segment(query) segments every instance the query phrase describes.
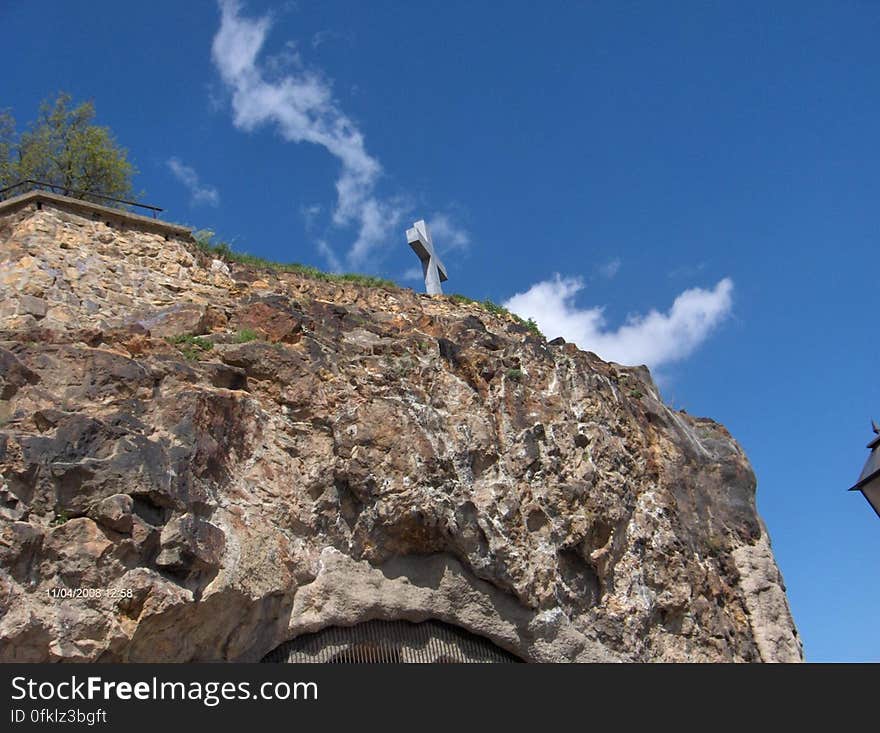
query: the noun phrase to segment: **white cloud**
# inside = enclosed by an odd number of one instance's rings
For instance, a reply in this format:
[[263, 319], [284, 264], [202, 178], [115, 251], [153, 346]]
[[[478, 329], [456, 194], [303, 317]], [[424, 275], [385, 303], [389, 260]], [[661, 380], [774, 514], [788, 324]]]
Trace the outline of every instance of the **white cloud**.
[[230, 90], [234, 124], [242, 130], [251, 131], [263, 125], [274, 125], [285, 140], [320, 145], [340, 161], [341, 171], [336, 183], [337, 201], [332, 223], [340, 227], [352, 225], [357, 226], [357, 235], [348, 252], [348, 260], [354, 265], [362, 263], [375, 248], [389, 240], [390, 232], [398, 227], [405, 210], [399, 200], [382, 200], [373, 192], [381, 172], [380, 163], [367, 152], [363, 135], [357, 127], [341, 110], [328, 82], [318, 73], [304, 68], [295, 54], [287, 54], [285, 61], [292, 67], [279, 74], [277, 63], [268, 69], [258, 61], [271, 24], [269, 17], [253, 19], [242, 16], [239, 0], [219, 0], [221, 25], [213, 40], [212, 57], [223, 81]]
[[300, 206], [300, 212], [305, 222], [306, 230], [310, 229], [314, 226], [315, 220], [322, 211], [322, 208], [320, 204], [312, 204], [307, 206]]
[[616, 330], [609, 330], [601, 307], [579, 308], [575, 303], [575, 295], [585, 287], [581, 278], [564, 278], [556, 274], [553, 280], [539, 282], [523, 293], [518, 293], [504, 303], [505, 307], [524, 318], [534, 318], [548, 339], [560, 336], [609, 360], [624, 364], [646, 364], [653, 368], [684, 358], [693, 352], [724, 319], [731, 312], [733, 283], [729, 278], [721, 279], [712, 290], [695, 288], [684, 291], [676, 298], [667, 313], [652, 310], [645, 316], [632, 316]]
[[400, 275], [400, 279], [404, 281], [421, 281], [424, 279], [424, 275], [422, 267], [416, 266], [408, 268]]
[[332, 272], [337, 273], [341, 273], [343, 270], [342, 263], [327, 242], [323, 240], [317, 240], [316, 245], [319, 252], [325, 259]]
[[619, 257], [605, 263], [598, 268], [601, 276], [606, 279], [611, 279], [615, 277], [619, 271], [622, 263]]
[[316, 32], [312, 37], [311, 46], [312, 44], [313, 49], [318, 49], [320, 46], [332, 41], [351, 41], [352, 37], [351, 33], [342, 33], [335, 30], [326, 29]]
[[275, 54], [266, 57], [264, 61], [264, 70], [271, 76], [280, 76], [292, 69], [299, 69], [302, 65], [302, 58], [295, 41], [287, 41], [281, 50]]
[[470, 243], [470, 233], [455, 222], [448, 213], [435, 213], [427, 222], [433, 243], [439, 251], [446, 251], [458, 249], [466, 249]]
[[213, 206], [219, 205], [219, 193], [215, 187], [207, 185], [201, 183], [198, 175], [195, 170], [191, 167], [182, 163], [178, 158], [172, 157], [167, 162], [168, 167], [176, 178], [190, 191], [192, 204], [196, 205], [201, 204], [207, 204]]
[[682, 265], [674, 268], [667, 273], [667, 277], [674, 279], [691, 279], [699, 275], [706, 267], [706, 262], [698, 262], [700, 263]]

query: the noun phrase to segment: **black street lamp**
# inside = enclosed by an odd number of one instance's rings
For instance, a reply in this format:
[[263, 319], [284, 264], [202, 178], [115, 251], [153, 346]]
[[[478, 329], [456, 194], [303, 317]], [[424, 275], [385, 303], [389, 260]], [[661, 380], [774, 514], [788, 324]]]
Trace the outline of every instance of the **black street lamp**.
[[849, 491], [857, 490], [861, 491], [874, 510], [880, 517], [880, 428], [872, 420], [872, 427], [877, 435], [867, 446], [871, 452], [856, 484]]

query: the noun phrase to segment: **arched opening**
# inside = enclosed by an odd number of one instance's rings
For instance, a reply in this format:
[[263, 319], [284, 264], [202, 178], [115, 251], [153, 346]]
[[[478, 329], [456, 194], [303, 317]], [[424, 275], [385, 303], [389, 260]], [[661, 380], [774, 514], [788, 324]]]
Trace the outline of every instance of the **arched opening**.
[[391, 621], [374, 620], [348, 627], [329, 627], [317, 632], [303, 635], [283, 644], [265, 656], [262, 661], [276, 663], [514, 663], [523, 661], [486, 639], [455, 626], [434, 620], [417, 623], [399, 620]]

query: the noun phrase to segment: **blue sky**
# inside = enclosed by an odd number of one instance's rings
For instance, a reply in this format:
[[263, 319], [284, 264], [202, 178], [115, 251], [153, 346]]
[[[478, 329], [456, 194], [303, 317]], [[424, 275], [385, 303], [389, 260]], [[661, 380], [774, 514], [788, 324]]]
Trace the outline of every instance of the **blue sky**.
[[146, 201], [165, 207], [169, 219], [213, 230], [242, 250], [274, 259], [373, 273], [418, 288], [404, 231], [414, 218], [427, 218], [450, 273], [446, 290], [505, 303], [537, 318], [548, 337], [561, 333], [608, 358], [649, 362], [671, 404], [722, 421], [746, 449], [758, 476], [758, 506], [767, 524], [810, 661], [880, 660], [880, 639], [874, 619], [880, 600], [880, 521], [860, 495], [846, 493], [865, 461], [870, 417], [880, 417], [877, 343], [871, 294], [877, 292], [880, 98], [880, 5], [867, 2], [460, 2], [249, 2], [221, 10], [215, 2], [90, 3], [88, 13], [75, 3], [0, 1], [5, 72], [0, 80], [0, 107], [10, 107], [21, 123], [34, 118], [40, 100], [62, 89], [96, 104], [99, 123], [110, 126], [141, 172], [135, 182]]

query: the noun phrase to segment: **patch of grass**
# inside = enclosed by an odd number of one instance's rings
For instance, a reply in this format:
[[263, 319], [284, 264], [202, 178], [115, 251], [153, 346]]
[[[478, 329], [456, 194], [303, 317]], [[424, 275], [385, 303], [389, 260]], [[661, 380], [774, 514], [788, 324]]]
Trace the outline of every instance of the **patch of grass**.
[[260, 333], [252, 329], [246, 328], [237, 332], [233, 339], [233, 343], [241, 344], [260, 339], [261, 337]]
[[213, 240], [215, 235], [213, 231], [204, 229], [193, 232], [193, 237], [198, 248], [204, 253], [215, 257], [219, 259], [228, 259], [234, 254], [229, 244], [225, 242], [214, 242]]
[[387, 279], [355, 273], [335, 274], [321, 272], [321, 279], [325, 279], [331, 282], [350, 282], [368, 287], [392, 289], [399, 289], [397, 285], [392, 281]]
[[56, 508], [55, 515], [51, 521], [51, 527], [59, 526], [69, 521], [70, 517], [68, 513], [62, 508]]
[[476, 301], [466, 296], [459, 294], [452, 294], [448, 296], [453, 302], [462, 303], [468, 303], [466, 304], [476, 303]]
[[285, 272], [294, 273], [314, 279], [327, 282], [342, 283], [348, 282], [369, 287], [392, 289], [396, 290], [400, 287], [391, 280], [357, 273], [338, 274], [325, 272], [315, 267], [296, 263], [281, 263], [246, 253], [234, 251], [229, 243], [222, 241], [214, 242], [215, 233], [209, 230], [200, 230], [193, 233], [198, 248], [204, 253], [227, 262], [233, 262], [260, 269], [269, 270], [273, 272]]
[[479, 303], [486, 311], [495, 315], [504, 316], [509, 316], [513, 315], [505, 308], [488, 299], [487, 299]]
[[506, 373], [507, 378], [516, 381], [522, 381], [524, 376], [524, 372], [520, 369], [516, 368], [509, 368]]
[[190, 345], [205, 351], [208, 351], [212, 349], [214, 345], [212, 341], [203, 337], [186, 334], [181, 334], [167, 338], [168, 342], [174, 345], [179, 345], [183, 344]]
[[546, 339], [545, 338], [538, 325], [533, 318], [528, 318], [523, 322], [526, 327], [536, 336], [542, 339]]
[[171, 344], [177, 346], [186, 359], [192, 361], [196, 361], [206, 352], [211, 350], [214, 345], [212, 341], [203, 337], [189, 335], [187, 334], [181, 334], [165, 339]]
[[546, 339], [533, 318], [524, 319], [503, 306], [499, 305], [488, 299], [481, 301], [477, 301], [461, 294], [451, 294], [449, 297], [453, 302], [478, 305], [491, 314], [501, 317], [506, 317], [511, 319], [528, 329], [532, 334], [541, 339]]
[[634, 389], [629, 392], [629, 396], [636, 399], [641, 399], [644, 395], [641, 391]]
[[184, 357], [189, 361], [198, 361], [204, 352], [190, 347], [182, 347], [180, 350]]
[[507, 316], [526, 328], [535, 336], [541, 339], [546, 339], [540, 330], [535, 320], [531, 318], [525, 319], [503, 307], [489, 300], [486, 300], [479, 304], [489, 312], [501, 316]]

